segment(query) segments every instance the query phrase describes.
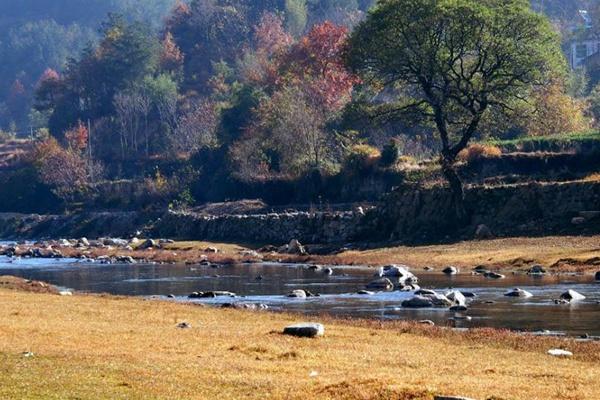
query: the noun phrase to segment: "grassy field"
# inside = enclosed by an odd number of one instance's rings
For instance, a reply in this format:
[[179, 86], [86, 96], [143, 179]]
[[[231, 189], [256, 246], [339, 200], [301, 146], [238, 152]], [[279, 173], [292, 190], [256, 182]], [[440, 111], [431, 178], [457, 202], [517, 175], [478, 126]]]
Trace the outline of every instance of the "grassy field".
[[[7, 399], [308, 399], [432, 399], [434, 394], [461, 395], [479, 399], [599, 399], [600, 395], [597, 379], [600, 374], [600, 344], [528, 337], [490, 330], [475, 330], [467, 334], [403, 323], [386, 323], [312, 318], [326, 324], [326, 336], [318, 339], [300, 339], [279, 334], [286, 325], [304, 320], [301, 316], [219, 309], [138, 299], [103, 296], [60, 296], [48, 293], [28, 293], [0, 286], [0, 398]], [[557, 359], [545, 353], [553, 347], [563, 347], [575, 353], [572, 359]], [[175, 325], [186, 320], [193, 328], [180, 330]], [[33, 352], [28, 358], [23, 352]]]

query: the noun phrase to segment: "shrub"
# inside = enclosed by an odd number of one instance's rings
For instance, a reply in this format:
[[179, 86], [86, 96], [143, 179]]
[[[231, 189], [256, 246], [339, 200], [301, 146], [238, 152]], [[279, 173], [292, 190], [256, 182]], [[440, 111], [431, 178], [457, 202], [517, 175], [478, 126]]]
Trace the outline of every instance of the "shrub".
[[399, 158], [399, 147], [397, 141], [391, 140], [383, 149], [381, 155], [380, 161], [381, 165], [385, 167], [389, 167], [395, 165]]
[[492, 145], [476, 144], [472, 144], [466, 148], [461, 151], [458, 156], [458, 160], [469, 163], [470, 162], [484, 158], [488, 158], [499, 157], [502, 153], [501, 149], [497, 147]]
[[372, 146], [362, 144], [360, 145], [355, 145], [351, 147], [349, 152], [346, 157], [345, 162], [345, 169], [350, 172], [363, 172], [373, 168], [378, 163], [381, 158], [381, 154], [379, 150]]

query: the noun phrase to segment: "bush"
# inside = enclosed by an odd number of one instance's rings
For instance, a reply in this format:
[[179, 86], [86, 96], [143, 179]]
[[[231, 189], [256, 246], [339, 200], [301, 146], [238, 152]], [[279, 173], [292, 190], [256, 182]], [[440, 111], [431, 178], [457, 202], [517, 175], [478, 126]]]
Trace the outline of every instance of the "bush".
[[381, 152], [376, 148], [365, 144], [352, 146], [345, 160], [344, 169], [350, 172], [364, 172], [373, 168], [381, 159]]
[[382, 166], [386, 167], [390, 167], [396, 164], [399, 158], [399, 147], [397, 141], [391, 140], [383, 149], [381, 155], [380, 162]]
[[468, 147], [464, 149], [460, 152], [458, 156], [458, 160], [469, 163], [473, 161], [478, 160], [484, 158], [492, 158], [501, 156], [502, 152], [500, 148], [492, 145], [477, 144], [473, 144]]

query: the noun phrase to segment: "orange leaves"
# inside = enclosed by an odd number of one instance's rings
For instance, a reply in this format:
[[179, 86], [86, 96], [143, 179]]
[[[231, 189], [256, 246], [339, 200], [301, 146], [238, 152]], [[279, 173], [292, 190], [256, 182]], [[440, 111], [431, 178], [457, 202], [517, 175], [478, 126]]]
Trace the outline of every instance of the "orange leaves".
[[80, 120], [77, 126], [64, 133], [65, 137], [70, 148], [74, 150], [83, 151], [87, 146], [89, 134], [88, 130]]

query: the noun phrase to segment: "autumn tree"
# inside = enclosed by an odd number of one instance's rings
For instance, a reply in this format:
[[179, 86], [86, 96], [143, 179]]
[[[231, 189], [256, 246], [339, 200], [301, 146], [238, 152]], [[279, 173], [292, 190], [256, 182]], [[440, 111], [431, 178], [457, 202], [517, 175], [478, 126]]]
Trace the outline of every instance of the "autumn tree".
[[477, 131], [482, 118], [492, 109], [503, 111], [512, 109], [514, 103], [528, 98], [532, 89], [547, 82], [549, 73], [562, 69], [564, 60], [561, 54], [559, 38], [546, 18], [532, 11], [527, 0], [381, 0], [352, 34], [349, 43], [348, 64], [374, 86], [394, 94], [396, 101], [377, 104], [373, 114], [383, 119], [414, 116], [435, 126], [441, 150], [440, 159], [442, 171], [452, 190], [457, 220], [460, 224], [466, 220], [462, 182], [453, 167], [458, 153], [465, 148]]

